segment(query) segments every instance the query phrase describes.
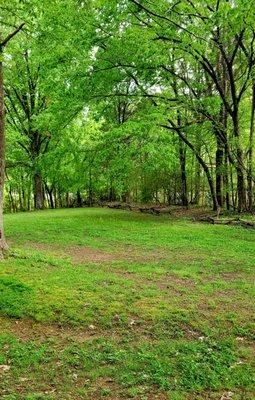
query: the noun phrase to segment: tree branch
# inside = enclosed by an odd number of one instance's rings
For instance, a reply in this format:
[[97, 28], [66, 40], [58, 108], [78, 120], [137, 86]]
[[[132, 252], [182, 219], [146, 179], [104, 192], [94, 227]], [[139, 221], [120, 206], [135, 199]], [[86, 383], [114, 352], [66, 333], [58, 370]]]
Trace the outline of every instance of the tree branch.
[[2, 48], [6, 46], [11, 39], [24, 27], [25, 23], [24, 21], [22, 24], [11, 33], [0, 43], [0, 47]]

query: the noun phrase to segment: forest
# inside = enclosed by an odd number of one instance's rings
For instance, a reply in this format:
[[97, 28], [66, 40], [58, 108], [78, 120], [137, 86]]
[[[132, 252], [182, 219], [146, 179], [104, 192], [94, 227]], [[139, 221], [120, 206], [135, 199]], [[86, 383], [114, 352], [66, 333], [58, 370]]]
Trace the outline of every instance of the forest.
[[0, 398], [7, 400], [78, 400], [82, 399], [189, 400], [252, 400], [255, 396], [254, 334], [255, 184], [255, 0], [0, 0]]

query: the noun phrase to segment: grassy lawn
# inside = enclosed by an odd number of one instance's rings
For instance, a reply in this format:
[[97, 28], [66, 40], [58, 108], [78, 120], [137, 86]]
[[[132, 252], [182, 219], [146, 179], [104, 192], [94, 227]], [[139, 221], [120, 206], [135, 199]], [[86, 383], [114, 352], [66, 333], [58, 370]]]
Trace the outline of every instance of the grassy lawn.
[[70, 209], [6, 215], [6, 234], [11, 246], [9, 258], [0, 263], [0, 399], [9, 400], [142, 399], [178, 400], [209, 399], [255, 399], [254, 358], [254, 293], [255, 231], [237, 227], [207, 225], [192, 222], [184, 218], [158, 217], [129, 212], [100, 209]]

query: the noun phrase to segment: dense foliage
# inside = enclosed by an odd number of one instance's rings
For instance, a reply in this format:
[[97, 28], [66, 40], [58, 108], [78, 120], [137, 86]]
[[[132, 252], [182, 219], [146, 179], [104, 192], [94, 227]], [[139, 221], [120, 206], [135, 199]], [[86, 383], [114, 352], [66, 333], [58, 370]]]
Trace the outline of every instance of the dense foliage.
[[71, 206], [86, 204], [91, 205], [100, 201], [155, 202], [184, 205], [193, 204], [208, 205], [241, 211], [252, 210], [254, 206], [254, 121], [255, 99], [254, 69], [255, 59], [255, 2], [244, 0], [183, 0], [176, 2], [164, 0], [136, 0], [40, 1], [32, 0], [8, 2], [1, 0], [1, 37], [9, 34], [24, 22], [22, 29], [3, 49], [4, 80], [7, 140], [5, 208], [12, 211], [48, 207]]

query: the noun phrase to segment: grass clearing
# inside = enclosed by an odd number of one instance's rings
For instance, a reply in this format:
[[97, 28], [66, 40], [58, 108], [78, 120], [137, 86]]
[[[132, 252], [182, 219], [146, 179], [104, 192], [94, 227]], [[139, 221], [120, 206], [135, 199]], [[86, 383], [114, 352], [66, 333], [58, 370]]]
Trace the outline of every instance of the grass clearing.
[[216, 399], [251, 399], [255, 398], [254, 355], [254, 294], [255, 232], [241, 228], [198, 224], [182, 218], [157, 217], [128, 212], [99, 209], [70, 209], [6, 215], [6, 233], [12, 246], [9, 258], [0, 263], [0, 395], [4, 400], [107, 399], [167, 399], [171, 400]]

